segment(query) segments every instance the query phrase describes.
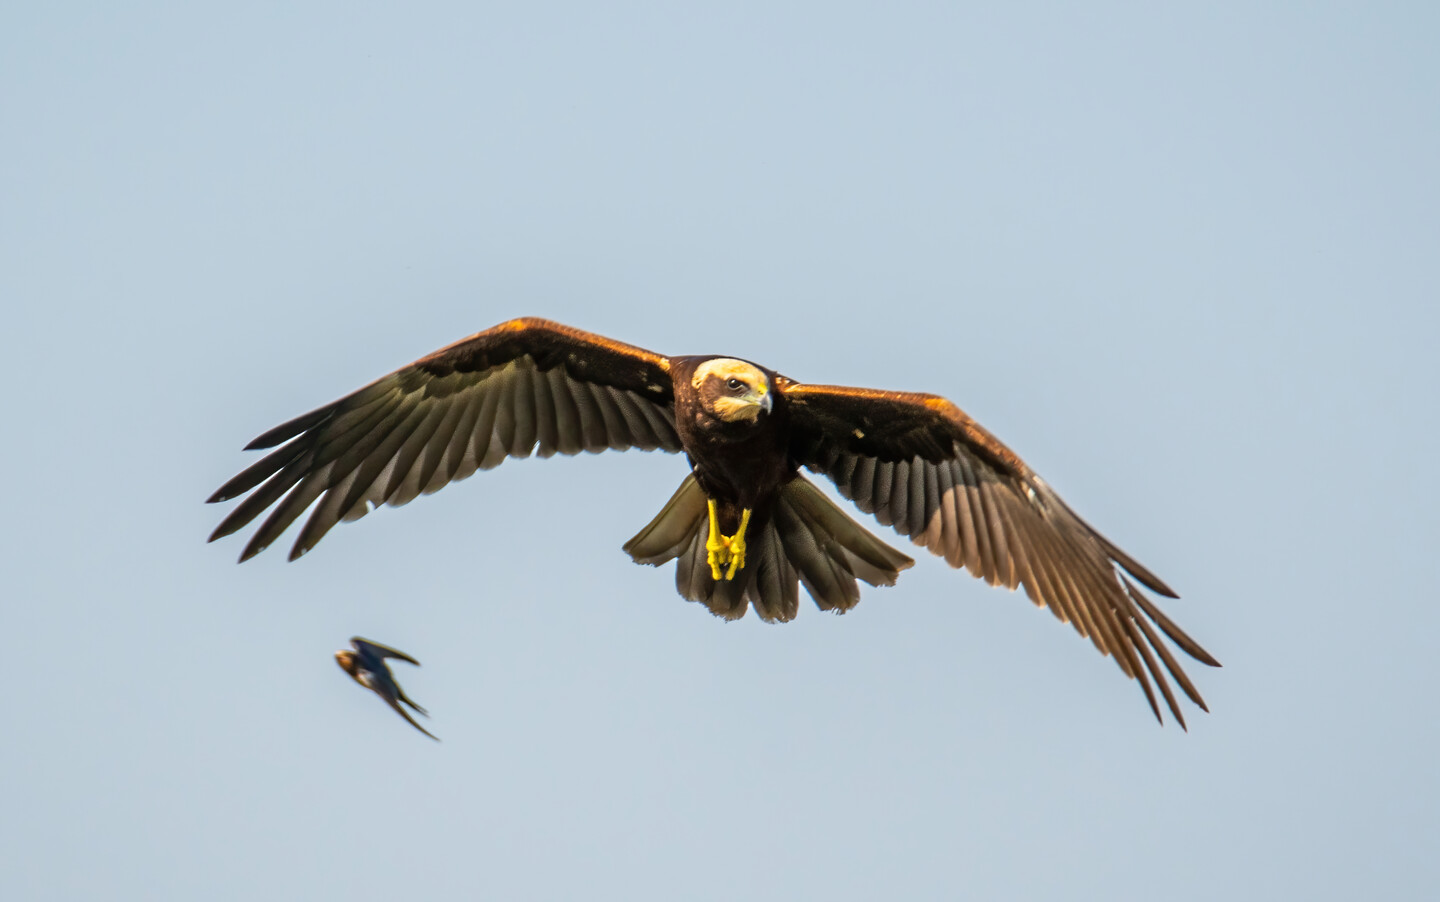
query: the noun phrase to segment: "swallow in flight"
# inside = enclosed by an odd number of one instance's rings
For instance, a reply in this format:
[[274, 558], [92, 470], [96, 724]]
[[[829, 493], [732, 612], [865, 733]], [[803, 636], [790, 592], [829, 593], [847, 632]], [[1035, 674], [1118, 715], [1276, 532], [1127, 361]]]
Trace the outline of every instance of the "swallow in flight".
[[416, 729], [433, 739], [440, 741], [416, 722], [402, 706], [402, 702], [428, 718], [428, 713], [406, 695], [391, 673], [384, 659], [394, 658], [419, 666], [419, 662], [401, 651], [358, 637], [350, 639], [353, 650], [340, 650], [335, 652], [335, 658], [340, 667], [358, 683], [374, 692]]

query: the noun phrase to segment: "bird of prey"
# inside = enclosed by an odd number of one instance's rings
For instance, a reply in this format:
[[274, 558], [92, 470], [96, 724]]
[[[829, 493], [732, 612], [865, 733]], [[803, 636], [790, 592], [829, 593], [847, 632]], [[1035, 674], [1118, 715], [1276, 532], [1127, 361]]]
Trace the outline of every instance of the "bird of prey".
[[358, 519], [379, 504], [400, 505], [511, 458], [637, 448], [686, 453], [692, 470], [655, 518], [623, 547], [637, 563], [659, 565], [675, 559], [677, 591], [727, 619], [740, 618], [751, 605], [765, 621], [788, 621], [797, 615], [800, 584], [822, 610], [847, 611], [859, 601], [859, 582], [889, 586], [914, 562], [861, 527], [800, 472], [802, 468], [830, 479], [843, 497], [911, 541], [991, 584], [1022, 588], [1035, 605], [1048, 608], [1139, 682], [1156, 717], [1163, 720], [1151, 680], [1182, 727], [1185, 722], [1165, 674], [1202, 710], [1206, 704], [1156, 630], [1193, 658], [1213, 667], [1220, 665], [1137, 588], [1176, 598], [1167, 585], [1081, 519], [1022, 459], [943, 396], [800, 383], [746, 360], [720, 356], [665, 356], [546, 320], [523, 318], [506, 322], [438, 350], [326, 406], [269, 430], [246, 447], [273, 450], [223, 485], [208, 501], [223, 502], [248, 494], [211, 534], [210, 541], [234, 533], [273, 507], [241, 553], [241, 562], [264, 550], [308, 508], [314, 508], [289, 553], [292, 561], [309, 550], [339, 521]]
[[373, 691], [415, 728], [434, 740], [440, 741], [416, 722], [402, 706], [402, 702], [428, 718], [428, 713], [406, 695], [391, 673], [384, 659], [393, 658], [419, 666], [419, 662], [401, 651], [358, 637], [353, 637], [350, 641], [353, 650], [338, 650], [334, 655], [339, 666], [359, 684]]

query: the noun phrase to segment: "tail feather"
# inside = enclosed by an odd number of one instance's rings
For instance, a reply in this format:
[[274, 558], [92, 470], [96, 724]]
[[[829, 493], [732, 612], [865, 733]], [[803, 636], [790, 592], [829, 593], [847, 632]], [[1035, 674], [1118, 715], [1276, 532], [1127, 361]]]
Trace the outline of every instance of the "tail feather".
[[767, 518], [753, 525], [746, 537], [747, 565], [731, 580], [715, 580], [707, 563], [706, 544], [708, 525], [706, 498], [691, 474], [654, 519], [624, 547], [637, 563], [658, 565], [677, 559], [676, 586], [682, 597], [705, 604], [715, 614], [730, 620], [741, 618], [749, 605], [766, 621], [789, 621], [797, 615], [801, 583], [822, 610], [848, 611], [859, 601], [858, 579], [875, 586], [894, 585], [900, 571], [912, 566], [914, 560], [883, 543], [847, 515], [806, 479], [798, 476], [782, 488]]
[[697, 522], [705, 524], [707, 517], [707, 499], [693, 475], [688, 475], [677, 490], [647, 526], [622, 547], [638, 563], [658, 566], [685, 553], [692, 542]]
[[859, 589], [845, 549], [831, 539], [829, 533], [812, 521], [808, 521], [788, 504], [777, 504], [775, 514], [775, 532], [785, 537], [784, 543], [795, 562], [800, 582], [822, 610], [847, 611], [859, 602]]

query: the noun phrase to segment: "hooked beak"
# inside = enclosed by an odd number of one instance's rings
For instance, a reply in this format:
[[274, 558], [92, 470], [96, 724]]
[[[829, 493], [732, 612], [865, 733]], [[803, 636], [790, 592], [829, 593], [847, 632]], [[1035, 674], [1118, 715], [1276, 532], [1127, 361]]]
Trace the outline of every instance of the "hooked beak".
[[773, 407], [773, 398], [767, 386], [761, 384], [747, 394], [747, 400], [758, 405], [763, 410], [767, 413], [771, 412]]

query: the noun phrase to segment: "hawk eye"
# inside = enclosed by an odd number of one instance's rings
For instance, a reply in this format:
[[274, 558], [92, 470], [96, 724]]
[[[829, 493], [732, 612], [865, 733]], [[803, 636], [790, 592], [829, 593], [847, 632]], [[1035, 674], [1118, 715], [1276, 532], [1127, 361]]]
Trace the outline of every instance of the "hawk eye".
[[732, 390], [739, 390], [745, 385], [741, 380], [732, 377], [727, 380], [726, 385]]

